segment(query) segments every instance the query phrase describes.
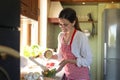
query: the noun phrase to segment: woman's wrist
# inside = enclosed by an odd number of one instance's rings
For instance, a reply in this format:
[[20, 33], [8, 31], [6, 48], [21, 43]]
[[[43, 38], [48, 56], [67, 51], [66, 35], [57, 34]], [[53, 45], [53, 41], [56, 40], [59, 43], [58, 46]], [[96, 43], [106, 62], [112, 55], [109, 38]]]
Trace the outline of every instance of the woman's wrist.
[[67, 62], [68, 63], [76, 64], [77, 63], [76, 60], [68, 59]]

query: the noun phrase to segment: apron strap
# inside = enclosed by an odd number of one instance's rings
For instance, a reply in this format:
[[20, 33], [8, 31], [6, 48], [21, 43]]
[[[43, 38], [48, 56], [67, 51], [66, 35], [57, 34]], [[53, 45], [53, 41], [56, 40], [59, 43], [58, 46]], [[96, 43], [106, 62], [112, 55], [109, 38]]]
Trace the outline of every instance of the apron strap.
[[76, 33], [76, 29], [74, 29], [74, 31], [72, 35], [72, 37], [70, 43], [70, 48], [75, 34]]

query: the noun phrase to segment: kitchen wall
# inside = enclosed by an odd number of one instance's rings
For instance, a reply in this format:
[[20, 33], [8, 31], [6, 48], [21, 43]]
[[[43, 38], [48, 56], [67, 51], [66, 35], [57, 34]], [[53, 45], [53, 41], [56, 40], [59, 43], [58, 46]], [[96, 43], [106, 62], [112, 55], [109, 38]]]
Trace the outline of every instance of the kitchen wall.
[[[92, 73], [91, 75], [92, 79], [90, 80], [103, 80], [103, 44], [102, 46], [103, 40], [103, 35], [102, 37], [103, 33], [102, 20], [102, 15], [103, 11], [106, 7], [107, 3], [101, 3], [97, 5], [63, 5], [63, 8], [67, 7], [71, 7], [71, 8], [75, 9], [78, 15], [78, 18], [81, 18], [81, 16], [84, 17], [86, 17], [88, 13], [91, 13], [93, 17], [93, 18], [96, 22], [95, 21], [96, 32], [97, 30], [97, 35], [94, 36], [96, 37], [90, 37], [89, 40], [93, 56], [93, 62], [91, 66], [91, 73]], [[60, 31], [60, 27], [59, 29], [58, 25], [49, 23], [48, 22], [47, 38], [47, 47], [54, 48], [56, 49], [57, 47], [57, 36]], [[80, 26], [83, 30], [87, 29], [87, 30], [91, 31], [92, 27], [92, 24], [88, 22], [80, 22], [79, 26], [80, 24]], [[119, 3], [116, 5], [120, 5]]]
[[56, 49], [57, 47], [57, 37], [60, 31], [60, 29], [58, 25], [56, 24], [50, 24], [49, 22], [47, 29], [48, 29], [47, 34], [47, 47], [49, 48]]

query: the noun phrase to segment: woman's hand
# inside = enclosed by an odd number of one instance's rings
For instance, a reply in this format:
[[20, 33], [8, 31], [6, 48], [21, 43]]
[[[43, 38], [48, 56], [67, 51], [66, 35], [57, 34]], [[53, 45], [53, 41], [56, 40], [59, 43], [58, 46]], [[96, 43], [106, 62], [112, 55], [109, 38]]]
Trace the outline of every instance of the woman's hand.
[[59, 65], [59, 69], [58, 67], [57, 72], [61, 71], [64, 66], [68, 63], [68, 60], [62, 60]]
[[73, 60], [69, 59], [71, 60], [68, 59], [66, 60], [62, 60], [59, 65], [59, 69], [58, 67], [57, 72], [61, 71], [62, 69], [67, 63], [76, 64], [76, 60]]

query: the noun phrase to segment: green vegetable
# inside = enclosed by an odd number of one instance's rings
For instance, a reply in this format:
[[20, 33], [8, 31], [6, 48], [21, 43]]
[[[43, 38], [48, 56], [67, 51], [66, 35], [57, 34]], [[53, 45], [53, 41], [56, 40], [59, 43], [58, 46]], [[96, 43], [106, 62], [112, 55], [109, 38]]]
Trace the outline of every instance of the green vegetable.
[[44, 49], [38, 45], [36, 43], [35, 45], [27, 46], [25, 46], [24, 51], [24, 56], [29, 57], [35, 57], [39, 55], [43, 55], [41, 54], [46, 50]]
[[46, 77], [54, 78], [56, 74], [56, 68], [42, 72], [43, 76]]

